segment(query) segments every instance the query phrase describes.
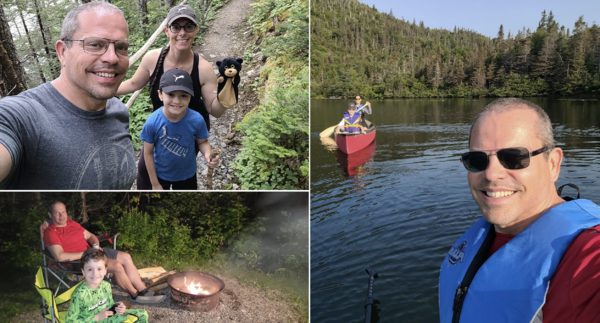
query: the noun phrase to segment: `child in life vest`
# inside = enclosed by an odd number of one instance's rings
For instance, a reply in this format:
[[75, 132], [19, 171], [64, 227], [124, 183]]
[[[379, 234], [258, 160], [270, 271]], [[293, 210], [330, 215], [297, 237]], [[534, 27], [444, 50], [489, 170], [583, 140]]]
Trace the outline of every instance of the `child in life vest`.
[[208, 141], [209, 133], [203, 117], [197, 112], [188, 108], [189, 102], [194, 94], [192, 78], [185, 70], [171, 69], [163, 73], [160, 82], [159, 97], [164, 105], [149, 116], [143, 128], [140, 138], [144, 143], [144, 157], [153, 190], [169, 190], [171, 186], [175, 190], [197, 190], [197, 180], [196, 173], [197, 169], [195, 143], [197, 143], [201, 152], [205, 159], [209, 168], [215, 168], [218, 164], [218, 157], [211, 159], [211, 148]]
[[143, 309], [126, 309], [125, 304], [121, 303], [115, 307], [114, 312], [110, 310], [114, 303], [112, 293], [111, 284], [103, 280], [107, 272], [107, 255], [100, 249], [90, 248], [84, 252], [81, 258], [81, 264], [85, 281], [76, 288], [71, 297], [71, 303], [66, 317], [65, 322], [70, 323], [106, 322], [110, 323], [123, 322], [127, 320], [128, 315], [135, 319], [136, 317], [138, 323], [148, 323], [148, 313]]
[[366, 132], [364, 128], [361, 124], [361, 114], [356, 112], [356, 105], [352, 103], [349, 103], [347, 112], [345, 112], [342, 121], [338, 125], [336, 129], [336, 134], [339, 134], [341, 132], [348, 132], [353, 133], [360, 132], [364, 134]]

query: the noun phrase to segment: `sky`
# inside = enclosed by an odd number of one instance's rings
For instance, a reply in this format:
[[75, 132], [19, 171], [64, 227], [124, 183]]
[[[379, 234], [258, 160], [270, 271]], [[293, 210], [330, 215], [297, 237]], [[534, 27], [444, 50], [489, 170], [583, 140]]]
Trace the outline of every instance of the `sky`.
[[559, 26], [563, 25], [572, 31], [579, 16], [583, 15], [586, 23], [590, 26], [595, 22], [600, 26], [600, 0], [513, 0], [497, 1], [439, 0], [426, 0], [422, 1], [416, 0], [359, 0], [359, 2], [372, 6], [374, 4], [378, 11], [387, 13], [392, 9], [394, 16], [399, 19], [403, 18], [411, 22], [416, 19], [417, 24], [423, 20], [425, 27], [453, 30], [455, 26], [472, 30], [489, 37], [496, 37], [501, 24], [503, 24], [505, 37], [511, 32], [513, 36], [524, 26], [534, 32], [541, 18], [544, 8], [548, 14], [551, 10]]

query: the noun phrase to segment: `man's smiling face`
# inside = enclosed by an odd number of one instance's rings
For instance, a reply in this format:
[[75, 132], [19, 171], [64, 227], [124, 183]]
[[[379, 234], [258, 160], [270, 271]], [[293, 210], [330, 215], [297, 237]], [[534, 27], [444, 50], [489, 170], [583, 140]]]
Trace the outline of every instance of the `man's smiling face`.
[[[510, 170], [503, 167], [496, 156], [489, 156], [489, 164], [486, 170], [479, 172], [468, 172], [468, 181], [472, 194], [486, 220], [495, 225], [497, 231], [504, 233], [515, 234], [519, 232], [536, 219], [538, 215], [556, 202], [555, 183], [558, 177], [562, 155], [557, 147], [552, 153], [548, 161], [543, 154], [531, 158], [529, 166], [524, 169]], [[499, 149], [513, 147], [525, 147], [532, 151], [542, 148], [543, 143], [536, 133], [536, 123], [539, 117], [533, 110], [519, 108], [498, 113], [492, 112], [480, 117], [474, 127], [471, 136], [470, 151], [485, 151], [489, 154], [493, 154]]]
[[[106, 100], [113, 97], [124, 78], [129, 66], [129, 61], [128, 57], [117, 56], [113, 42], [103, 55], [92, 55], [83, 51], [83, 41], [70, 41], [70, 47], [64, 51], [63, 70], [68, 80], [81, 95], [87, 95], [100, 100]], [[117, 13], [104, 10], [85, 10], [78, 15], [79, 28], [73, 39], [84, 39], [88, 37], [99, 37], [114, 40], [127, 40], [129, 35], [127, 24], [123, 16]]]

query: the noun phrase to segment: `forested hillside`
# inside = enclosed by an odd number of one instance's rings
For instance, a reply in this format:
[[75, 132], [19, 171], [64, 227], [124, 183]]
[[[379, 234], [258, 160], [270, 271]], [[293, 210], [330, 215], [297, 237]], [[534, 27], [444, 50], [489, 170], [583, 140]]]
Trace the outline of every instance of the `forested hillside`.
[[383, 13], [356, 0], [320, 0], [311, 2], [311, 96], [315, 98], [337, 96], [347, 97], [359, 94], [372, 98], [417, 97], [519, 96], [567, 95], [582, 94], [600, 94], [600, 27], [595, 23], [589, 26], [582, 15], [576, 22], [556, 22], [551, 11], [541, 13], [541, 17], [530, 17], [540, 22], [536, 30], [519, 30], [516, 34], [506, 33], [500, 25], [497, 37], [491, 39], [476, 32], [455, 27], [453, 31], [428, 28], [423, 22], [407, 21], [395, 18], [403, 13]]

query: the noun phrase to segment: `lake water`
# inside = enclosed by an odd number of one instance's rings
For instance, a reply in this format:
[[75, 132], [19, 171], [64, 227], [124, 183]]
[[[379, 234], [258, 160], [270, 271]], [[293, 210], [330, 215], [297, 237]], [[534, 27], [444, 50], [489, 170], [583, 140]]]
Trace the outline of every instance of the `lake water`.
[[[482, 216], [468, 189], [466, 171], [459, 160], [461, 153], [468, 150], [467, 139], [471, 121], [483, 107], [494, 99], [403, 99], [371, 101], [374, 113], [366, 118], [377, 125], [376, 143], [349, 157], [321, 142], [319, 132], [339, 122], [349, 100], [311, 100], [311, 322], [364, 322], [364, 302], [366, 297], [368, 276], [364, 269], [370, 265], [379, 272], [379, 278], [375, 280], [376, 318], [371, 322], [438, 322], [438, 282], [440, 265], [455, 240]], [[565, 151], [558, 185], [573, 183], [581, 188], [581, 197], [600, 202], [600, 102], [541, 98], [528, 98], [547, 111], [553, 123], [556, 143]], [[562, 195], [577, 196], [574, 189], [566, 188]]]

